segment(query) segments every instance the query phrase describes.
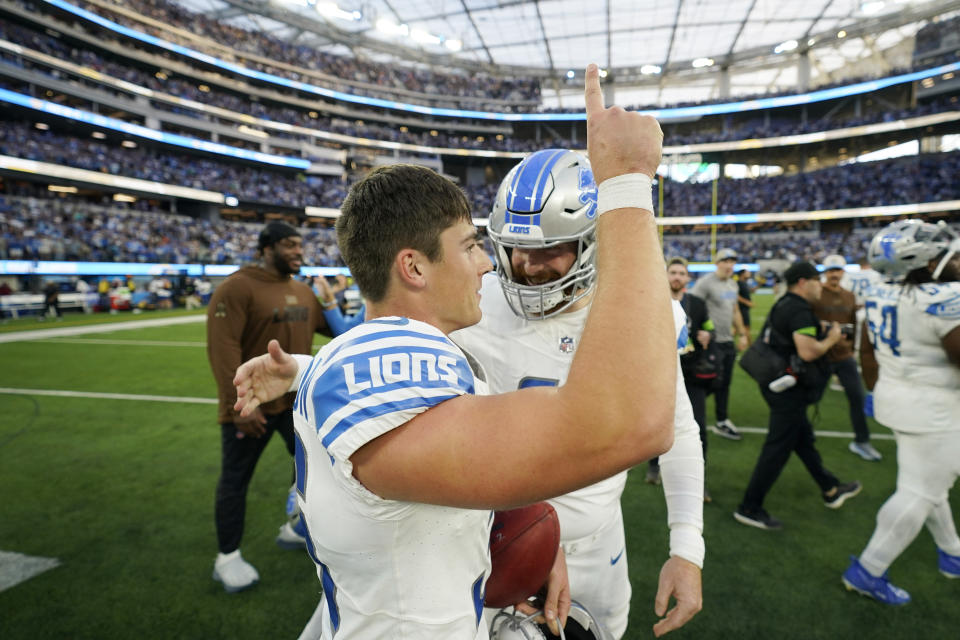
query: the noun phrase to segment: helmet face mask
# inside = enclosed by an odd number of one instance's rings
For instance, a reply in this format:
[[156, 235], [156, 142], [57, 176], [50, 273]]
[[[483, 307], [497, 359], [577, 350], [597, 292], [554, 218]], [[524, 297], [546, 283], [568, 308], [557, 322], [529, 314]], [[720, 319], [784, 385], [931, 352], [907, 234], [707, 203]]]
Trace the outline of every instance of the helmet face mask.
[[901, 281], [911, 272], [920, 268], [926, 268], [932, 260], [939, 259], [938, 265], [931, 274], [934, 280], [939, 278], [944, 268], [960, 249], [960, 241], [956, 232], [943, 222], [935, 224], [914, 220], [907, 220], [892, 223], [876, 234], [872, 240], [868, 252], [868, 258], [873, 269], [884, 275], [888, 280]]
[[[530, 615], [524, 615], [512, 607], [499, 610], [490, 623], [490, 640], [543, 640], [556, 637], [551, 633], [546, 625], [538, 625], [532, 619], [542, 612], [539, 611]], [[561, 630], [561, 640], [612, 640], [611, 634], [584, 605], [572, 599], [566, 627]]]
[[[532, 154], [511, 170], [501, 184], [488, 224], [488, 232], [496, 251], [498, 276], [507, 302], [516, 315], [533, 320], [545, 318], [559, 313], [591, 292], [596, 279], [595, 254], [596, 187], [588, 160], [580, 153], [559, 149], [549, 149]], [[566, 243], [575, 243], [575, 259], [567, 273], [552, 282], [534, 285], [517, 282], [510, 259], [514, 248], [539, 249], [554, 247]]]

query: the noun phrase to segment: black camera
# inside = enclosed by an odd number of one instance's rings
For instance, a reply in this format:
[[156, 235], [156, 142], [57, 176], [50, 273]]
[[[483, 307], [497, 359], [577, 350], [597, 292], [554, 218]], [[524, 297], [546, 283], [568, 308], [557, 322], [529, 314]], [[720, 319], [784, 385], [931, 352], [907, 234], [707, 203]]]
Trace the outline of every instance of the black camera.
[[845, 323], [840, 325], [841, 327], [841, 332], [844, 337], [851, 340], [854, 339], [856, 329], [856, 325], [851, 323]]

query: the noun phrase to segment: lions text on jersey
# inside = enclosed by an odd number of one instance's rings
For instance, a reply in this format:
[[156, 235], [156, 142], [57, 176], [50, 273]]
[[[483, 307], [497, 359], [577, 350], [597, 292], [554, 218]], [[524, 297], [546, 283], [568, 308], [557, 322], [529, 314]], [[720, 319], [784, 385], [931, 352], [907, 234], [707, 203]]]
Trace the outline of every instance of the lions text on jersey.
[[873, 286], [865, 304], [868, 331], [879, 366], [879, 377], [875, 390], [875, 416], [882, 424], [899, 431], [915, 433], [956, 429], [960, 412], [960, 370], [949, 361], [941, 342], [942, 338], [960, 324], [960, 283], [951, 282], [913, 286], [882, 283]]
[[489, 570], [488, 541], [492, 512], [386, 500], [367, 490], [352, 474], [351, 454], [368, 442], [414, 418], [418, 414], [446, 400], [467, 393], [486, 392], [485, 386], [473, 373], [464, 354], [434, 326], [403, 318], [382, 318], [366, 322], [331, 341], [316, 356], [301, 378], [294, 408], [298, 499], [306, 521], [308, 546], [323, 585], [322, 622], [325, 638], [487, 638], [486, 624], [481, 624], [483, 589]]

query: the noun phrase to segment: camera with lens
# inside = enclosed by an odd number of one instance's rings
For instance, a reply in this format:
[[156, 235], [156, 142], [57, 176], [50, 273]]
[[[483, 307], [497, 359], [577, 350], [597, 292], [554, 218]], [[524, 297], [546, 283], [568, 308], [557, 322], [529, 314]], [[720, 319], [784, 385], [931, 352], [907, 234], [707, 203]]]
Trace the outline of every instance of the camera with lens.
[[856, 325], [852, 323], [845, 323], [840, 325], [842, 335], [846, 338], [850, 340], [854, 339], [856, 329]]

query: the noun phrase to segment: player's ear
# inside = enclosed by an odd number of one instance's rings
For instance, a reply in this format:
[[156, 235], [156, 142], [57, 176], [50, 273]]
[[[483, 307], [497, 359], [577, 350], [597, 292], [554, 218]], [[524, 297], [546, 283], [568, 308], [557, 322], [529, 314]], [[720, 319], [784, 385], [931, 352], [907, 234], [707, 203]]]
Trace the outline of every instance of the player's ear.
[[425, 269], [426, 257], [421, 253], [414, 249], [402, 249], [397, 255], [395, 259], [395, 266], [401, 281], [407, 286], [419, 289], [426, 286]]

